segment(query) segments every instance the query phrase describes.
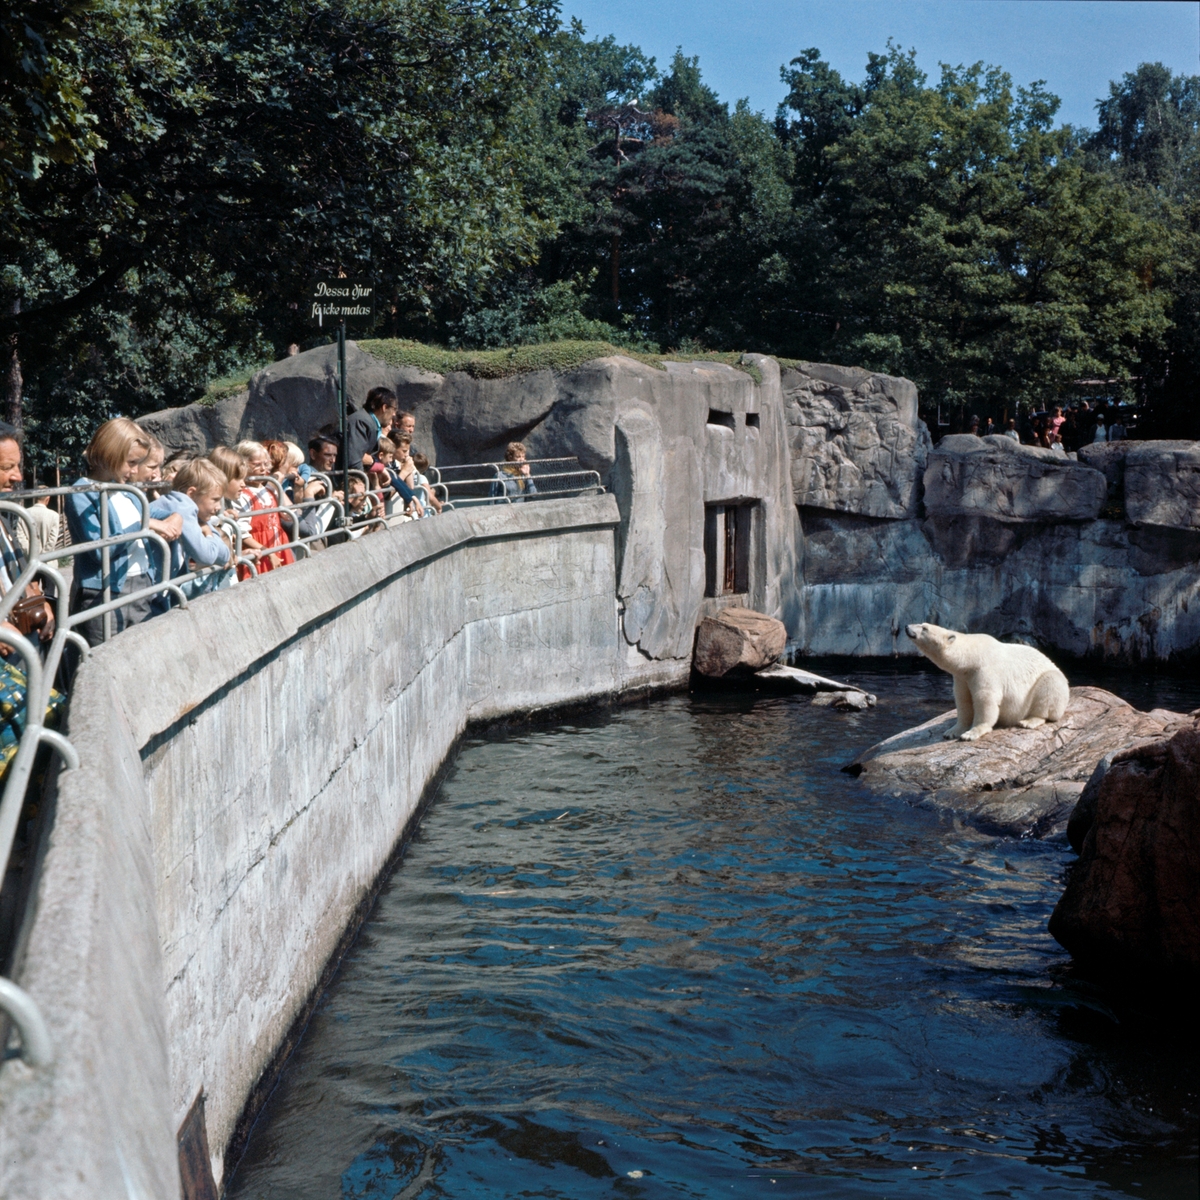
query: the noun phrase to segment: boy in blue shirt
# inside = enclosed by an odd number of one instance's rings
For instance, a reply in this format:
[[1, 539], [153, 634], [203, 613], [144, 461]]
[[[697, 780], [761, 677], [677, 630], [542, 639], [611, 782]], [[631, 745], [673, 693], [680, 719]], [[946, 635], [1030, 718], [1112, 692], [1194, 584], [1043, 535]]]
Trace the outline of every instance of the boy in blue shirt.
[[[175, 476], [172, 490], [150, 506], [151, 516], [159, 520], [177, 512], [183, 520], [182, 534], [171, 545], [170, 577], [174, 578], [189, 572], [189, 559], [197, 569], [229, 564], [232, 550], [226, 540], [210, 526], [209, 521], [221, 510], [227, 483], [226, 474], [208, 459], [199, 458], [186, 463]], [[184, 587], [190, 596], [222, 586], [229, 573], [212, 572]], [[163, 596], [161, 608], [169, 607], [169, 599]]]

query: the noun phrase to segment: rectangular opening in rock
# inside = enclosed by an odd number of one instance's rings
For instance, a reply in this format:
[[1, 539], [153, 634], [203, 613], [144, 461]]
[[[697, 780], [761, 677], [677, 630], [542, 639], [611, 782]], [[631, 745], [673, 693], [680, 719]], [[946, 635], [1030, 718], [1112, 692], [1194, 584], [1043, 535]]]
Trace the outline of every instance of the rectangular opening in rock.
[[732, 430], [735, 428], [735, 420], [732, 412], [725, 412], [710, 408], [707, 419], [707, 424], [724, 426]]
[[750, 591], [750, 571], [754, 502], [706, 505], [704, 542], [706, 575], [706, 596], [711, 597], [733, 594], [744, 594]]
[[745, 416], [745, 423], [748, 428], [760, 428], [760, 414], [756, 412], [748, 412]]

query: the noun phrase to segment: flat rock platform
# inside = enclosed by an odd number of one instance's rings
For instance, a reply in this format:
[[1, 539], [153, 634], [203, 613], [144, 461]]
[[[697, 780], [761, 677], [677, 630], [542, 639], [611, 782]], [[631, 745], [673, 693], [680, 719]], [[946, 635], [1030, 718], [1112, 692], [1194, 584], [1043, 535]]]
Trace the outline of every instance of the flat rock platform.
[[1163, 709], [1142, 712], [1112, 693], [1093, 687], [1071, 688], [1069, 705], [1062, 721], [1035, 729], [998, 729], [973, 742], [942, 740], [957, 718], [953, 710], [868, 748], [844, 768], [876, 792], [943, 810], [986, 832], [1015, 836], [1050, 837], [1064, 834], [1068, 818], [1099, 761], [1111, 753], [1171, 734], [1189, 722], [1188, 716]]

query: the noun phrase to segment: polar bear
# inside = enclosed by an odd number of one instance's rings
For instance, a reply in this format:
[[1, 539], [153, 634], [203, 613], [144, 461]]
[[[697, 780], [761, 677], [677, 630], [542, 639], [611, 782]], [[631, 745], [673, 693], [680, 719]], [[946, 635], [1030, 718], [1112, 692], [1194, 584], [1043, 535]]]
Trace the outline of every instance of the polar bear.
[[926, 657], [953, 676], [958, 721], [954, 728], [943, 736], [947, 739], [975, 740], [998, 726], [1032, 728], [1061, 720], [1069, 702], [1069, 685], [1063, 673], [1043, 653], [1026, 645], [1003, 643], [987, 635], [960, 633], [928, 623], [906, 625], [906, 631]]

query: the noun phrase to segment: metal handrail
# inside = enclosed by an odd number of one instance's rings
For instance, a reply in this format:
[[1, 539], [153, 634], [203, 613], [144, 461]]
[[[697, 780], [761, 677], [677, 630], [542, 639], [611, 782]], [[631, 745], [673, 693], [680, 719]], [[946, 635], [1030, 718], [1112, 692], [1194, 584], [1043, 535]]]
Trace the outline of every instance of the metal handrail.
[[[142, 527], [109, 537], [107, 503], [100, 499], [101, 539], [33, 553], [0, 601], [0, 622], [6, 621], [14, 604], [25, 595], [31, 582], [45, 580], [55, 585], [55, 596], [45, 596], [55, 615], [54, 630], [43, 655], [41, 649], [22, 634], [0, 624], [0, 642], [22, 657], [25, 680], [24, 726], [0, 796], [0, 881], [6, 874], [26, 794], [39, 748], [45, 745], [57, 754], [67, 770], [78, 769], [80, 762], [73, 745], [61, 734], [44, 726], [53, 683], [67, 645], [74, 645], [85, 656], [91, 648], [75, 627], [100, 615], [108, 636], [111, 610], [151, 595], [174, 592], [184, 608], [188, 600], [177, 584], [166, 582], [112, 599], [110, 547], [145, 539], [153, 549], [160, 550], [165, 573], [171, 559], [167, 542], [148, 528], [149, 510], [145, 497], [124, 485], [95, 484], [0, 494], [0, 511], [12, 514], [24, 524], [31, 550], [36, 532], [27, 511], [14, 499], [86, 492], [108, 493], [122, 490], [138, 496], [142, 511]], [[32, 1067], [42, 1067], [53, 1061], [53, 1046], [43, 1018], [32, 997], [11, 980], [0, 978], [0, 1007], [18, 1031], [23, 1059]], [[104, 603], [71, 616], [65, 579], [52, 563], [100, 548]]]
[[[437, 473], [437, 482], [443, 482], [443, 477], [446, 472], [474, 469], [480, 467], [498, 467], [506, 464], [493, 462], [494, 463], [474, 463], [460, 464], [441, 467], [430, 467], [429, 472], [432, 480], [433, 472]], [[554, 463], [578, 463], [578, 458], [574, 456], [564, 457], [532, 459], [524, 459], [524, 463], [532, 468]], [[458, 480], [451, 480], [445, 482], [462, 482]]]
[[[466, 464], [444, 470], [464, 470], [470, 468], [480, 472], [490, 470], [490, 474], [480, 474], [470, 478], [448, 480], [443, 486], [454, 489], [487, 488], [487, 494], [464, 495], [447, 493], [447, 502], [452, 508], [516, 503], [603, 491], [603, 485], [598, 471], [580, 469], [564, 471], [551, 471], [544, 474], [516, 474], [510, 469], [513, 463]], [[508, 479], [526, 479], [532, 485], [531, 489], [514, 496], [509, 494], [506, 484]], [[575, 458], [532, 460], [533, 465], [577, 463]]]
[[[18, 501], [79, 493], [98, 493], [101, 538], [31, 553], [9, 590], [0, 597], [0, 642], [22, 657], [25, 669], [25, 725], [0, 796], [0, 881], [6, 872], [37, 753], [43, 744], [56, 753], [67, 770], [78, 769], [80, 762], [73, 745], [61, 734], [44, 726], [50, 693], [67, 645], [73, 645], [85, 656], [91, 649], [76, 627], [102, 616], [104, 640], [111, 638], [111, 612], [137, 601], [166, 594], [185, 609], [190, 605], [183, 586], [202, 577], [247, 565], [251, 578], [258, 579], [257, 561], [244, 554], [239, 517], [228, 511], [216, 517], [216, 524], [230, 532], [231, 560], [170, 577], [171, 550], [166, 540], [149, 528], [149, 503], [143, 489], [163, 490], [161, 480], [139, 484], [90, 481], [86, 484], [0, 492], [0, 513], [9, 513], [24, 525], [31, 550], [37, 534], [31, 517]], [[312, 470], [306, 484], [323, 483], [325, 496], [288, 502], [279, 481], [272, 476], [249, 479], [270, 486], [279, 502], [275, 507], [251, 510], [251, 515], [287, 514], [297, 534], [304, 510], [330, 505], [335, 516], [329, 527], [317, 534], [290, 538], [286, 546], [264, 549], [263, 553], [297, 548], [307, 555], [308, 545], [343, 530], [349, 537], [372, 528], [388, 528], [388, 519], [374, 514], [392, 487], [372, 488], [368, 473], [354, 470], [349, 474], [363, 480], [371, 514], [355, 519], [349, 509], [349, 497], [339, 498], [328, 474]], [[45, 1022], [32, 998], [11, 980], [0, 977], [0, 1007], [18, 1031], [23, 1059], [34, 1068], [53, 1062], [54, 1050]], [[150, 553], [160, 556], [164, 581], [114, 598], [111, 586], [111, 548], [144, 540]], [[54, 612], [54, 632], [43, 648], [3, 624], [33, 581], [52, 584], [55, 594], [44, 597]], [[98, 550], [101, 556], [102, 603], [71, 615], [65, 578], [55, 565], [59, 560]], [[445, 510], [472, 503], [513, 503], [508, 495], [450, 500], [450, 486], [491, 485], [504, 477], [503, 464], [464, 464], [444, 471], [493, 469], [487, 478], [443, 480], [438, 468], [428, 468], [429, 485], [419, 484], [412, 490], [423, 493], [426, 508], [431, 494], [441, 491]], [[534, 476], [540, 486], [534, 496], [603, 489], [597, 471], [573, 471]], [[140, 528], [110, 535], [107, 496], [118, 492], [137, 498], [142, 518]], [[543, 486], [553, 479], [585, 480], [576, 486], [557, 488]], [[531, 466], [578, 461], [573, 459], [529, 460]]]

